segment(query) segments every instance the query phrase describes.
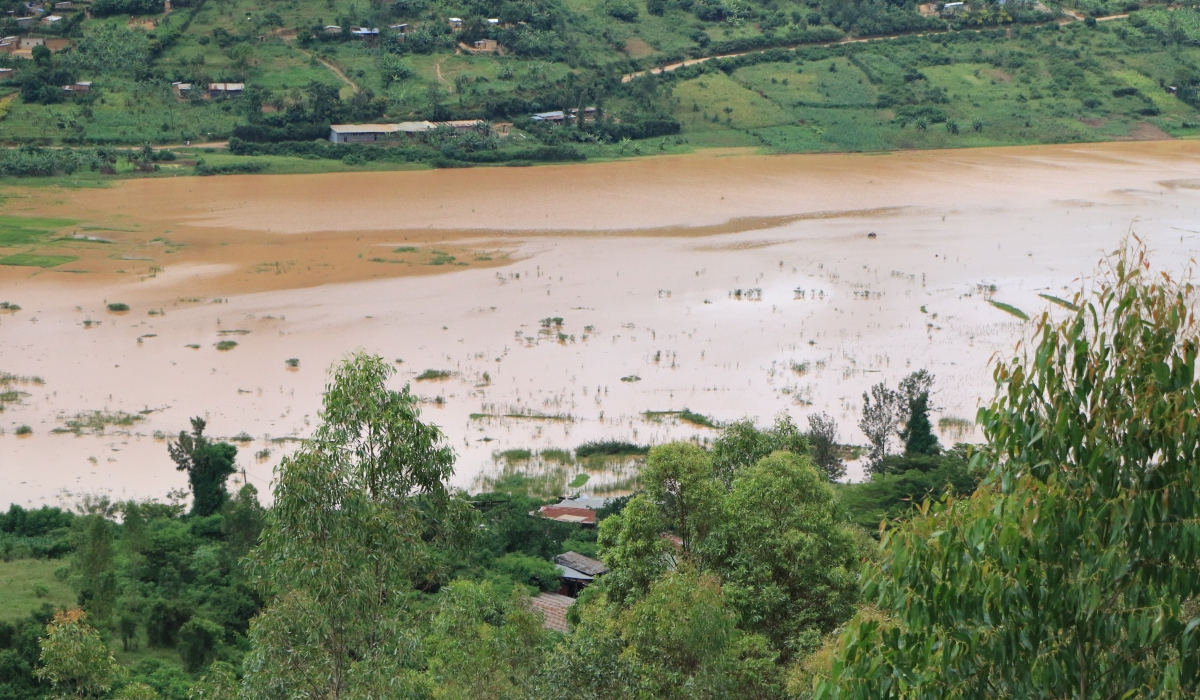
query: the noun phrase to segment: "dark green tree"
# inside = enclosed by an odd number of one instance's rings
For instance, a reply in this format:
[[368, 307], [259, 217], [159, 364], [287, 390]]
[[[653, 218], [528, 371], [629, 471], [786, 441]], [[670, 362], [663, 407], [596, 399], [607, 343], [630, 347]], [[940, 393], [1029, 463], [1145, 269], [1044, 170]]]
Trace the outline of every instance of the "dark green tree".
[[751, 465], [777, 451], [786, 451], [798, 455], [807, 454], [809, 449], [808, 438], [787, 414], [780, 414], [771, 428], [758, 429], [750, 419], [744, 419], [725, 425], [720, 436], [713, 442], [712, 461], [715, 474], [728, 485], [738, 469]]
[[190, 673], [195, 673], [212, 662], [216, 654], [218, 644], [224, 634], [224, 627], [202, 617], [194, 617], [179, 629], [179, 652], [186, 671]]
[[257, 499], [257, 490], [252, 484], [245, 484], [225, 508], [221, 524], [226, 543], [226, 550], [234, 559], [239, 559], [247, 554], [257, 543], [266, 520], [266, 512]]
[[191, 434], [181, 431], [178, 440], [168, 445], [169, 453], [178, 471], [187, 471], [193, 495], [192, 514], [204, 517], [218, 513], [229, 498], [224, 481], [236, 471], [234, 464], [237, 448], [229, 443], [213, 442], [202, 435], [207, 423], [201, 417], [191, 419], [193, 430]]
[[928, 392], [921, 392], [909, 400], [908, 409], [908, 418], [904, 427], [900, 432], [900, 437], [904, 442], [906, 455], [933, 455], [940, 452], [940, 445], [938, 439], [932, 430], [932, 426], [929, 416], [929, 397]]
[[846, 467], [838, 452], [838, 427], [834, 418], [823, 412], [818, 414], [812, 414], [808, 415], [809, 430], [806, 435], [809, 442], [810, 450], [809, 454], [814, 464], [824, 472], [830, 481], [835, 481], [845, 476]]
[[40, 68], [49, 67], [51, 62], [51, 51], [44, 45], [35, 45], [32, 50], [32, 58], [36, 66]]

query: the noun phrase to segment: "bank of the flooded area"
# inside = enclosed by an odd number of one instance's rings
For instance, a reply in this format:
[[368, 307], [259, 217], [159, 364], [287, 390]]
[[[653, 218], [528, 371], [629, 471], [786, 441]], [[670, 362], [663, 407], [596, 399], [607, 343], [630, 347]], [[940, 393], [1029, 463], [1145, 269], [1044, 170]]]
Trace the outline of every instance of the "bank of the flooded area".
[[[1131, 228], [1149, 242], [1162, 269], [1181, 269], [1199, 247], [1200, 144], [1173, 142], [928, 152], [870, 156], [672, 157], [566, 167], [139, 180], [102, 190], [19, 189], [8, 192], [0, 216], [69, 220], [55, 235], [103, 238], [70, 250], [96, 250], [56, 269], [0, 266], [0, 298], [22, 308], [0, 315], [0, 371], [42, 379], [4, 387], [20, 393], [0, 412], [0, 459], [10, 502], [51, 502], [62, 493], [105, 491], [116, 497], [157, 497], [185, 483], [168, 458], [163, 437], [185, 428], [191, 415], [206, 415], [214, 435], [243, 438], [238, 459], [250, 481], [267, 491], [273, 467], [315, 423], [327, 366], [356, 348], [383, 355], [397, 367], [396, 387], [410, 381], [428, 418], [442, 426], [460, 457], [456, 485], [478, 488], [486, 477], [528, 468], [493, 456], [510, 449], [531, 449], [531, 461], [568, 480], [591, 468], [592, 485], [627, 486], [630, 472], [538, 458], [598, 438], [650, 443], [679, 438], [710, 439], [714, 433], [673, 413], [685, 409], [720, 420], [826, 411], [838, 419], [843, 442], [863, 442], [856, 425], [863, 390], [923, 367], [936, 374], [943, 443], [962, 438], [981, 400], [992, 394], [988, 360], [1011, 349], [1029, 326], [990, 302], [1010, 304], [1033, 316], [1050, 304], [1038, 294], [1065, 296]], [[73, 242], [61, 240], [31, 254], [54, 254]], [[418, 380], [429, 369], [446, 376]]]

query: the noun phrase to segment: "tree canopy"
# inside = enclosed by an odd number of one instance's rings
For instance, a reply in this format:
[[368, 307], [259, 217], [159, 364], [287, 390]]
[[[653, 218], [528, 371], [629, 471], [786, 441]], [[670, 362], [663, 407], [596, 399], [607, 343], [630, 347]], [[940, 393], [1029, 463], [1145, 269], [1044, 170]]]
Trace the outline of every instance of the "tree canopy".
[[1195, 519], [1200, 479], [1200, 389], [1195, 372], [1200, 340], [1194, 311], [1195, 287], [1151, 271], [1144, 247], [1135, 242], [1106, 261], [1090, 291], [1077, 293], [1068, 317], [1056, 320], [1048, 311], [1038, 319], [1034, 341], [995, 369], [998, 396], [978, 414], [988, 442], [977, 458], [991, 466], [986, 482], [969, 498], [932, 503], [921, 517], [884, 534], [881, 562], [868, 570], [863, 596], [886, 615], [860, 618], [848, 625], [818, 698], [928, 698], [1065, 697], [1091, 699], [1142, 697], [1193, 697], [1200, 687], [1197, 647], [1200, 528]]

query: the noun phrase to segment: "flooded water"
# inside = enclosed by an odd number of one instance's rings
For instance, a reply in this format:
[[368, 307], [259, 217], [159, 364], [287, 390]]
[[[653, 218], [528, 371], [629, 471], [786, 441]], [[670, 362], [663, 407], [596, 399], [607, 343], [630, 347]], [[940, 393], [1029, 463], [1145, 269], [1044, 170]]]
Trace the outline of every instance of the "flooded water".
[[[864, 389], [923, 367], [936, 374], [943, 443], [971, 437], [974, 412], [993, 393], [989, 359], [1010, 352], [1029, 325], [988, 303], [990, 298], [1035, 314], [1049, 305], [1039, 294], [1066, 296], [1131, 229], [1150, 243], [1159, 268], [1179, 272], [1200, 248], [1200, 143], [1161, 142], [871, 155], [678, 157], [575, 166], [362, 174], [137, 180], [104, 190], [13, 190], [1, 213], [61, 217], [79, 222], [65, 233], [101, 237], [110, 242], [79, 246], [80, 260], [53, 271], [0, 266], [0, 298], [23, 308], [0, 316], [0, 371], [43, 380], [10, 386], [25, 394], [0, 413], [0, 501], [35, 504], [95, 491], [121, 498], [160, 496], [187, 483], [174, 469], [161, 436], [186, 428], [188, 416], [205, 415], [214, 436], [245, 436], [238, 458], [247, 478], [267, 492], [274, 466], [315, 424], [328, 366], [357, 348], [397, 362], [396, 386], [410, 381], [428, 419], [442, 426], [459, 456], [455, 484], [468, 489], [503, 471], [500, 450], [569, 448], [597, 438], [650, 443], [715, 434], [672, 414], [685, 408], [720, 421], [826, 411], [838, 419], [843, 442], [864, 442], [856, 425]], [[416, 381], [425, 370], [449, 372], [448, 378]], [[127, 314], [105, 310], [114, 300], [130, 304]], [[96, 428], [100, 417], [136, 422]], [[619, 470], [607, 479], [616, 486], [630, 474]]]

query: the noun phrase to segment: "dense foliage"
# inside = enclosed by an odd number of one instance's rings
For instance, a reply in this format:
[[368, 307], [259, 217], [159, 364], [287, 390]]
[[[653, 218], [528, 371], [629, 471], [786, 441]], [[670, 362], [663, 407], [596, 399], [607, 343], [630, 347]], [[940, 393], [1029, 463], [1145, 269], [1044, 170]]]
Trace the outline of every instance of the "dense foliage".
[[1078, 293], [1065, 320], [1042, 315], [1031, 350], [996, 367], [997, 399], [979, 413], [988, 442], [979, 457], [991, 465], [986, 482], [969, 500], [947, 499], [907, 526], [884, 535], [881, 565], [869, 569], [863, 595], [890, 617], [858, 620], [843, 634], [830, 675], [817, 695], [830, 698], [1127, 697], [1194, 697], [1200, 685], [1195, 598], [1200, 589], [1195, 515], [1200, 443], [1196, 359], [1200, 348], [1192, 285], [1152, 273], [1140, 245], [1111, 258], [1088, 293]]

